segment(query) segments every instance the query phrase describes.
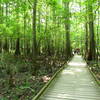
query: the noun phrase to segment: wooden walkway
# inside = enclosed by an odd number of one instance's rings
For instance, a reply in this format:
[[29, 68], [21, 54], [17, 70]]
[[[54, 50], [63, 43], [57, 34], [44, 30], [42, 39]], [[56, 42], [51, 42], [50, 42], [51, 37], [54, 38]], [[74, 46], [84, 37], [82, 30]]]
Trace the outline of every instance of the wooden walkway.
[[97, 84], [92, 76], [88, 70], [88, 69], [85, 62], [83, 60], [81, 56], [76, 55], [68, 65], [68, 67], [66, 64], [66, 68], [56, 77], [45, 91], [38, 100], [100, 100], [100, 88]]

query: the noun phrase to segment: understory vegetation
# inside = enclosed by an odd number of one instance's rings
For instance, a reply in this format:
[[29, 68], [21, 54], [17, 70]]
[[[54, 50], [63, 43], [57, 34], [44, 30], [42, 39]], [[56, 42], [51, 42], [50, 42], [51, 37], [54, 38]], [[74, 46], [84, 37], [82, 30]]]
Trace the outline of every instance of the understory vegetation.
[[[0, 56], [2, 56], [0, 60], [0, 99], [3, 100], [31, 100], [39, 91], [44, 85], [47, 82], [44, 82], [43, 77], [46, 76], [51, 77], [63, 64], [64, 66], [65, 61], [63, 58], [63, 60], [61, 59], [49, 57], [38, 57], [37, 62], [36, 61], [35, 66], [31, 58], [30, 57], [18, 56], [14, 56], [8, 53], [1, 55]], [[37, 73], [34, 75], [33, 76], [34, 66], [38, 68], [39, 69]]]

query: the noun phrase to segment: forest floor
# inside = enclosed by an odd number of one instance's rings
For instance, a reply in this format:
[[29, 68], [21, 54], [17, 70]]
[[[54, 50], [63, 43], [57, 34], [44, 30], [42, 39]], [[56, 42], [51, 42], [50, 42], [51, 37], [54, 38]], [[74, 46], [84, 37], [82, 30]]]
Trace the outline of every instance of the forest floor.
[[[45, 78], [49, 78], [48, 79], [60, 68], [62, 67], [65, 62], [65, 59], [59, 59], [56, 57], [38, 57], [37, 62], [35, 65], [33, 63], [32, 59], [31, 59], [28, 57], [21, 56], [17, 56], [17, 57], [10, 54], [1, 54], [0, 57], [0, 100], [31, 100], [39, 91], [45, 84], [48, 81], [45, 81]], [[36, 75], [33, 75], [32, 72], [34, 72], [34, 66], [36, 66], [37, 66], [38, 70]]]

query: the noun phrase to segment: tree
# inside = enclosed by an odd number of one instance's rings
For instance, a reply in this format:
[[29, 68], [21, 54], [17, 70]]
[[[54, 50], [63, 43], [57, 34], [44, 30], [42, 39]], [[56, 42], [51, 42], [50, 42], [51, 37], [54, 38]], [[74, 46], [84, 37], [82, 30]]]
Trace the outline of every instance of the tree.
[[65, 23], [66, 37], [66, 52], [67, 58], [68, 60], [71, 56], [71, 51], [70, 38], [70, 16], [69, 5], [69, 1], [65, 1], [67, 2], [64, 2], [65, 12]]
[[90, 41], [89, 46], [88, 59], [88, 60], [92, 61], [90, 60], [95, 60], [96, 53], [95, 44], [95, 40], [94, 27], [94, 23], [93, 10], [92, 3], [93, 5], [92, 0], [89, 0], [88, 3], [88, 11], [89, 25], [89, 37]]
[[37, 54], [37, 47], [36, 34], [36, 20], [37, 8], [37, 0], [34, 0], [33, 7], [33, 45], [32, 50], [33, 58], [35, 61]]
[[16, 27], [16, 31], [17, 37], [16, 44], [15, 55], [20, 55], [21, 51], [20, 53], [20, 39], [19, 35], [20, 33], [19, 20], [19, 11], [20, 13], [19, 7], [20, 3], [18, 1], [16, 7], [16, 11], [17, 15], [16, 13], [16, 18], [18, 22], [17, 26]]
[[89, 42], [88, 38], [89, 32], [88, 22], [88, 18], [87, 14], [88, 16], [87, 6], [86, 4], [86, 10], [85, 23], [85, 57], [87, 60], [88, 50], [88, 40]]

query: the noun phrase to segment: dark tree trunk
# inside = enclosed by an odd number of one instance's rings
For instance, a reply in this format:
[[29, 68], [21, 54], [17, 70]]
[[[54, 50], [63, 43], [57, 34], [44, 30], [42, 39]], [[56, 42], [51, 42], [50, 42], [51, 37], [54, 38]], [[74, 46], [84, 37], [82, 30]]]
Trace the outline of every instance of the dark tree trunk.
[[90, 41], [89, 46], [88, 59], [88, 60], [92, 61], [90, 60], [95, 60], [96, 51], [95, 46], [95, 41], [94, 28], [93, 15], [92, 4], [90, 4], [92, 3], [88, 4], [89, 18], [89, 37]]
[[69, 2], [67, 1], [63, 4], [65, 4], [65, 13], [66, 11], [65, 19], [65, 23], [66, 37], [66, 53], [67, 57], [65, 58], [69, 59], [71, 56], [71, 51], [70, 38], [70, 18], [69, 20], [70, 16], [69, 6]]
[[2, 53], [2, 40], [0, 38], [0, 53]]
[[[26, 22], [26, 13], [24, 8], [24, 20], [23, 18], [24, 22], [24, 44], [23, 53], [26, 54], [26, 41], [25, 37], [26, 33], [26, 30], [27, 26], [26, 28], [27, 23]], [[25, 4], [26, 4], [26, 3], [25, 2]]]
[[[20, 37], [19, 39], [20, 30], [19, 32], [20, 29], [17, 25], [16, 30], [17, 32], [16, 33], [18, 37], [17, 38], [16, 42], [15, 55], [17, 55], [17, 56], [21, 54], [20, 49]], [[19, 17], [20, 19], [19, 13], [19, 9], [20, 11], [19, 6], [20, 2], [18, 0], [16, 7], [18, 10], [16, 13], [17, 13], [16, 16], [16, 18], [19, 24]]]
[[[4, 46], [3, 47], [4, 51], [9, 52], [9, 42], [7, 37], [6, 36]], [[8, 4], [6, 2], [6, 8], [5, 6], [6, 14], [6, 21], [5, 19], [6, 23], [6, 27], [8, 27], [8, 22], [7, 24], [8, 20], [8, 17], [7, 19], [8, 15]]]
[[[0, 5], [0, 24], [4, 23], [3, 22], [2, 18], [3, 16], [3, 8], [1, 4]], [[0, 35], [0, 53], [2, 53], [2, 40]]]
[[[38, 15], [38, 33], [41, 34], [41, 13], [39, 8]], [[41, 47], [41, 37], [38, 41], [37, 46], [37, 54], [40, 55], [41, 53], [40, 49]]]
[[37, 47], [36, 34], [36, 19], [37, 7], [37, 0], [34, 0], [33, 9], [33, 45], [32, 50], [33, 58], [35, 61], [37, 54]]
[[31, 51], [30, 48], [30, 40], [27, 40], [27, 55], [29, 55]]
[[88, 56], [87, 52], [88, 54], [88, 25], [86, 21], [85, 26], [86, 33], [85, 36], [86, 41], [85, 39], [85, 57], [87, 60], [87, 54]]
[[[96, 43], [97, 47], [97, 52], [96, 53], [97, 57], [96, 57], [99, 64], [99, 58], [100, 54], [99, 56], [99, 49], [100, 41], [100, 37], [99, 33], [100, 35], [99, 30], [99, 26], [100, 22], [99, 24], [100, 17], [99, 16], [100, 14], [98, 9], [98, 20], [97, 33], [97, 45]], [[98, 7], [99, 5], [99, 0], [98, 2]]]
[[16, 56], [20, 55], [20, 39], [18, 37], [16, 41], [16, 46], [15, 55], [18, 55]]
[[4, 51], [9, 52], [9, 43], [7, 38], [5, 39], [4, 48], [3, 46]]
[[[88, 49], [89, 45], [88, 46], [89, 38], [88, 40], [89, 36], [88, 21], [88, 17], [86, 15], [85, 19], [86, 20], [85, 25], [85, 59], [87, 60], [88, 53]], [[86, 13], [87, 15], [87, 4], [86, 6]]]
[[37, 7], [37, 0], [34, 0], [33, 7], [33, 23], [32, 21], [33, 27], [32, 25], [33, 29], [33, 38], [32, 51], [32, 55], [34, 66], [34, 70], [32, 67], [32, 74], [34, 75], [38, 74], [37, 73], [38, 68], [36, 63], [37, 53], [37, 47], [36, 34], [36, 21]]

